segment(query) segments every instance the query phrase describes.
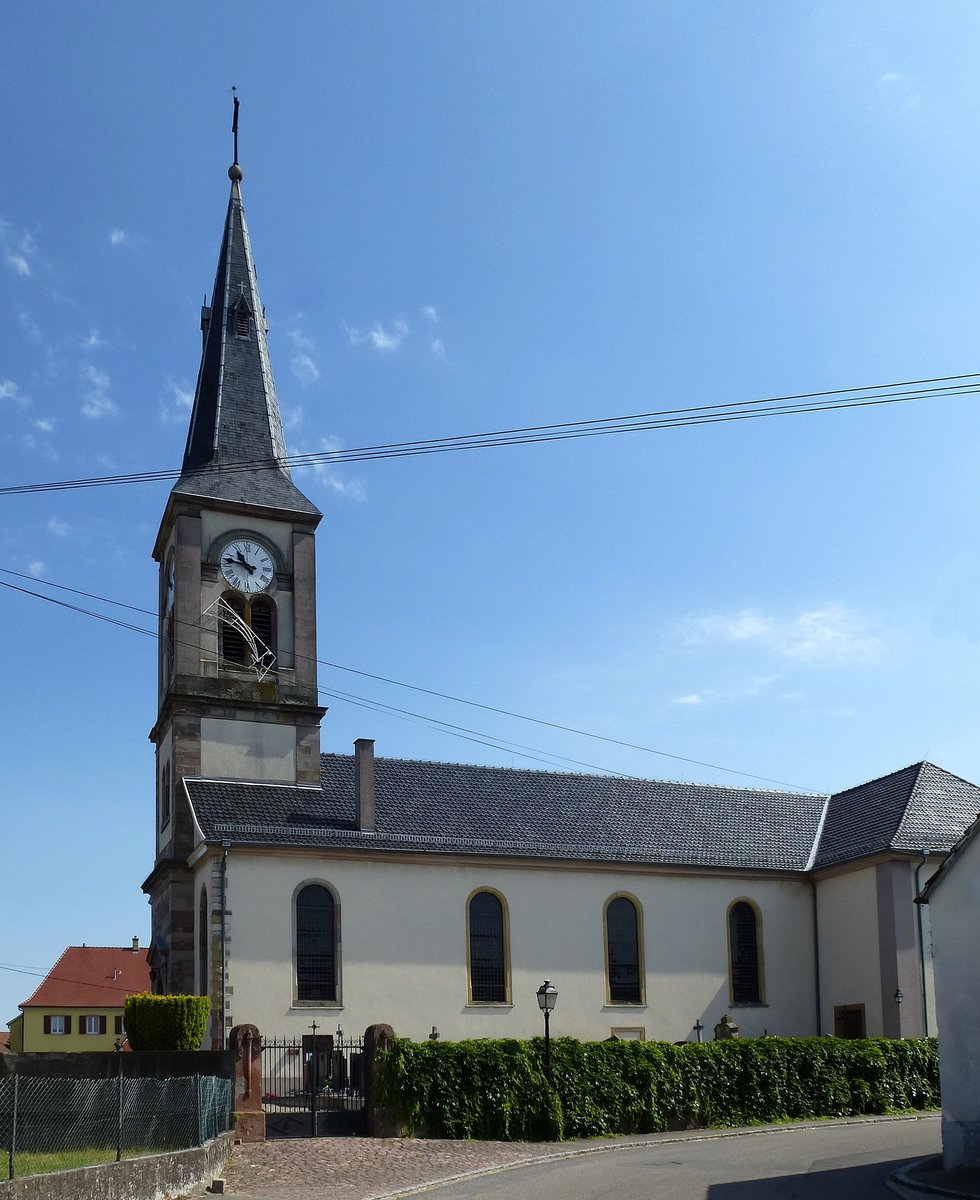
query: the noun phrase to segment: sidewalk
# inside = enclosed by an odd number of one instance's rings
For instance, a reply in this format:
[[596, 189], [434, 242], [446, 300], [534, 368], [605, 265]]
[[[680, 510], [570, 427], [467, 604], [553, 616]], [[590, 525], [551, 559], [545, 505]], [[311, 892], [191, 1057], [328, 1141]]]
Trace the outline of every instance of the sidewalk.
[[958, 1198], [962, 1200], [980, 1200], [980, 1170], [974, 1169], [947, 1172], [943, 1170], [941, 1156], [935, 1156], [909, 1165], [894, 1173], [890, 1181], [890, 1186], [909, 1200], [926, 1196], [938, 1196]]
[[[332, 1138], [284, 1139], [236, 1146], [225, 1174], [225, 1194], [244, 1200], [324, 1200], [375, 1200], [418, 1190], [459, 1177], [506, 1169], [512, 1166], [636, 1146], [743, 1136], [788, 1128], [784, 1126], [757, 1126], [738, 1129], [712, 1129], [555, 1143], [517, 1143], [404, 1139]], [[896, 1172], [890, 1185], [908, 1200], [919, 1200], [928, 1194], [980, 1199], [972, 1172], [958, 1174], [955, 1185], [967, 1190], [950, 1190], [950, 1179], [939, 1168], [939, 1159], [927, 1159]], [[905, 1120], [909, 1117], [848, 1118], [838, 1122], [819, 1122], [819, 1126]]]

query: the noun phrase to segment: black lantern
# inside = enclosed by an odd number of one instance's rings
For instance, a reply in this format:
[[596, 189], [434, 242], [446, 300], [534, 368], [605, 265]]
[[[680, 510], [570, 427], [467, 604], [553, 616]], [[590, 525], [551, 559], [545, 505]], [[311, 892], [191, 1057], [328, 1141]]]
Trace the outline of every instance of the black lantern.
[[538, 1005], [544, 1016], [545, 1026], [545, 1070], [549, 1083], [551, 1082], [550, 1034], [550, 1016], [556, 1005], [558, 994], [557, 990], [548, 979], [538, 988], [536, 993]]

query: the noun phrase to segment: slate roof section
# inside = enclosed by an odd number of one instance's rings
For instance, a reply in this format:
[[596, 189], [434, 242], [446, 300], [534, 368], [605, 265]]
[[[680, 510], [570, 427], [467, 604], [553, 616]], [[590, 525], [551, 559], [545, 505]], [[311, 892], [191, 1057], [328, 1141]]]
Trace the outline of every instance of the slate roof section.
[[54, 1009], [75, 1008], [109, 1009], [123, 1007], [127, 996], [152, 990], [146, 948], [69, 946], [34, 993], [20, 1005], [20, 1009], [41, 1007]]
[[207, 842], [227, 839], [239, 844], [383, 850], [436, 854], [463, 853], [512, 857], [796, 871], [805, 870], [824, 812], [827, 797], [798, 793], [384, 758], [375, 761], [376, 831], [364, 833], [355, 828], [353, 756], [323, 754], [320, 791], [279, 785], [193, 779], [184, 780], [197, 820]]
[[825, 824], [814, 866], [820, 868], [890, 850], [917, 854], [923, 850], [947, 853], [980, 811], [980, 788], [928, 762], [920, 762], [880, 778], [831, 796]]
[[[319, 520], [320, 512], [296, 487], [284, 460], [286, 455], [281, 418], [269, 354], [265, 314], [261, 303], [239, 182], [233, 179], [191, 418], [180, 479], [175, 483], [173, 494], [275, 509]], [[244, 304], [250, 324], [248, 336], [237, 336], [236, 307]]]

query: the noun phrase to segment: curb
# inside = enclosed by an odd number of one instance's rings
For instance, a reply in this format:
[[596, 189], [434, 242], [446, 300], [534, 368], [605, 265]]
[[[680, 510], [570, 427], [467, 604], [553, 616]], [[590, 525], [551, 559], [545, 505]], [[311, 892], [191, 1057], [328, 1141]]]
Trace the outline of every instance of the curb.
[[923, 1196], [929, 1195], [952, 1198], [956, 1200], [975, 1200], [976, 1193], [947, 1188], [940, 1185], [931, 1185], [911, 1177], [909, 1173], [930, 1163], [941, 1165], [941, 1156], [932, 1155], [906, 1164], [891, 1174], [886, 1181], [890, 1189], [909, 1200], [919, 1200]]

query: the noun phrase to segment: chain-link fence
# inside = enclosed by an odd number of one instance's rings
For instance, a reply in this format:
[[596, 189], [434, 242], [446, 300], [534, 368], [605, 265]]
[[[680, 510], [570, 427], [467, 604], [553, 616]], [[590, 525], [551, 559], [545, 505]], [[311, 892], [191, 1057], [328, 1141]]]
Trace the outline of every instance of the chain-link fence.
[[126, 1078], [121, 1074], [113, 1078], [93, 1079], [10, 1076], [0, 1079], [0, 1173], [6, 1164], [8, 1178], [58, 1171], [152, 1153], [192, 1148], [231, 1128], [232, 1080], [210, 1076], [194, 1076], [168, 1079]]

